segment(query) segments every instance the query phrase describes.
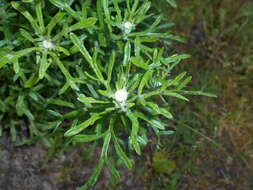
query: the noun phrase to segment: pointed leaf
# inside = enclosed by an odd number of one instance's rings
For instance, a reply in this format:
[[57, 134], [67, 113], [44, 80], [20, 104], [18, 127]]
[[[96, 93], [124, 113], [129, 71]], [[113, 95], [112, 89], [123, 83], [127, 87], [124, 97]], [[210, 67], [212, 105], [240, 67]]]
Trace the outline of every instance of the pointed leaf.
[[97, 18], [93, 17], [89, 17], [91, 18], [84, 19], [71, 26], [68, 28], [68, 32], [72, 32], [73, 31], [82, 29], [86, 28], [90, 28], [91, 27], [97, 22]]
[[168, 4], [169, 3], [173, 8], [177, 8], [177, 4], [175, 0], [166, 0]]
[[91, 125], [93, 125], [96, 121], [100, 119], [102, 117], [98, 114], [93, 114], [89, 119], [83, 122], [82, 123], [71, 128], [69, 130], [65, 132], [64, 136], [66, 136], [66, 137], [75, 135], [79, 133], [83, 130]]
[[66, 13], [64, 13], [60, 11], [52, 18], [51, 19], [49, 23], [46, 27], [47, 35], [50, 36], [51, 32], [56, 25], [61, 20], [65, 14]]
[[50, 99], [47, 101], [51, 104], [53, 104], [66, 107], [73, 108], [75, 107], [73, 103], [65, 101], [66, 100], [56, 99]]
[[85, 135], [79, 134], [81, 135], [76, 135], [73, 137], [73, 141], [76, 142], [89, 142], [97, 140], [103, 137], [103, 135], [96, 135], [98, 134], [90, 135]]
[[160, 121], [153, 119], [151, 119], [143, 114], [144, 113], [139, 112], [135, 112], [135, 113], [137, 116], [139, 118], [147, 122], [152, 126], [162, 130], [166, 129], [165, 128], [165, 123], [163, 123]]
[[165, 91], [164, 90], [163, 95], [168, 96], [177, 97], [175, 98], [181, 99], [186, 101], [190, 101], [188, 99], [180, 94], [179, 94], [175, 92]]
[[140, 96], [142, 93], [144, 87], [147, 83], [150, 78], [152, 77], [153, 71], [154, 70], [148, 70], [144, 75], [140, 83], [138, 90], [138, 95]]
[[112, 163], [114, 162], [108, 159], [106, 162], [108, 170], [109, 170], [109, 172], [113, 179], [113, 182], [117, 182], [120, 178], [120, 174], [115, 167], [114, 163]]
[[85, 97], [82, 93], [80, 96], [79, 94], [78, 100], [83, 103], [86, 104], [98, 103], [100, 104], [111, 103], [109, 101], [105, 101], [97, 100], [91, 97]]
[[126, 45], [125, 43], [124, 54], [123, 65], [126, 66], [129, 62], [131, 55], [131, 45], [130, 41], [127, 41]]
[[22, 7], [20, 2], [12, 1], [11, 4], [13, 8], [17, 10], [29, 21], [31, 25], [34, 29], [36, 32], [41, 33], [41, 31], [39, 27], [36, 23], [31, 14], [26, 10], [24, 9], [26, 8]]
[[142, 154], [141, 153], [140, 146], [137, 139], [138, 136], [139, 126], [138, 118], [129, 110], [127, 112], [127, 116], [128, 116], [132, 123], [131, 135], [130, 137], [133, 147], [138, 155]]
[[127, 156], [121, 147], [118, 141], [118, 139], [115, 135], [114, 132], [112, 135], [114, 143], [114, 146], [117, 154], [126, 167], [126, 168], [131, 169], [132, 169], [133, 165], [132, 162]]
[[204, 96], [217, 98], [217, 95], [213, 94], [200, 91], [179, 91], [185, 94], [194, 95], [199, 95]]

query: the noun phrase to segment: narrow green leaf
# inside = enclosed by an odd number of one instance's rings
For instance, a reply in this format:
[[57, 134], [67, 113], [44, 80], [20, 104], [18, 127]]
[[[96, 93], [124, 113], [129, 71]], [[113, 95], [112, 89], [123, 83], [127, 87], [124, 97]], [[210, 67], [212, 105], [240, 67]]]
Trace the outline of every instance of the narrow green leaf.
[[16, 74], [19, 73], [20, 69], [18, 59], [14, 59], [16, 60], [13, 60], [13, 67]]
[[34, 117], [30, 110], [28, 110], [27, 106], [24, 111], [24, 113], [28, 118], [31, 122], [32, 121], [34, 120]]
[[[10, 58], [6, 56], [1, 56], [0, 59], [0, 69], [13, 59], [12, 57]], [[11, 54], [11, 56], [12, 56], [12, 55]]]
[[169, 3], [173, 8], [177, 8], [177, 4], [175, 0], [166, 0], [168, 4]]
[[60, 106], [74, 108], [75, 107], [73, 103], [69, 102], [59, 99], [50, 99], [47, 101], [51, 104], [54, 104]]
[[99, 176], [104, 165], [107, 160], [107, 153], [109, 148], [110, 138], [111, 140], [111, 135], [109, 131], [108, 131], [104, 139], [104, 143], [102, 149], [101, 154], [98, 165], [97, 166], [92, 175], [88, 181], [83, 187], [77, 189], [82, 190], [87, 189], [95, 184]]
[[39, 27], [36, 23], [31, 14], [26, 10], [24, 9], [26, 8], [22, 7], [20, 2], [12, 1], [11, 4], [13, 8], [17, 10], [29, 21], [31, 25], [34, 29], [36, 32], [41, 33], [41, 31]]
[[109, 148], [110, 138], [111, 140], [111, 135], [109, 131], [106, 134], [104, 141], [104, 143], [102, 149], [100, 158], [96, 168], [95, 169], [92, 175], [89, 179], [87, 183], [83, 186], [76, 189], [80, 190], [88, 190], [89, 188], [95, 184], [101, 172], [104, 165], [107, 160], [107, 153]]
[[138, 6], [139, 2], [139, 0], [134, 0], [134, 2], [131, 10], [131, 14], [135, 14], [134, 13], [136, 10]]
[[50, 65], [50, 62], [47, 61], [47, 54], [48, 53], [44, 52], [43, 51], [42, 56], [40, 60], [39, 75], [39, 79], [45, 78], [44, 77], [44, 76], [46, 72], [46, 71]]
[[73, 78], [63, 64], [59, 59], [57, 55], [51, 52], [48, 53], [54, 58], [54, 59], [57, 65], [60, 69], [61, 71], [64, 75], [67, 81], [67, 82], [62, 88], [61, 90], [60, 88], [59, 94], [61, 94], [65, 92], [69, 87], [69, 86], [74, 90], [78, 91], [80, 90], [76, 84]]
[[140, 74], [135, 74], [131, 80], [127, 83], [128, 87], [128, 91], [129, 93], [135, 90], [136, 90], [136, 89], [138, 86], [142, 78]]
[[160, 113], [160, 109], [158, 105], [156, 103], [152, 102], [145, 101], [141, 101], [141, 102], [144, 106], [148, 106], [152, 109], [157, 113], [159, 114]]
[[110, 130], [108, 130], [105, 135], [104, 140], [103, 149], [102, 147], [101, 156], [105, 161], [109, 158], [107, 158], [108, 156], [109, 145], [111, 140], [111, 134]]
[[144, 113], [139, 112], [135, 112], [136, 116], [141, 119], [147, 122], [152, 126], [157, 128], [160, 129], [164, 130], [165, 128], [165, 124], [160, 121], [153, 119], [151, 119], [143, 114]]
[[85, 70], [84, 74], [89, 78], [95, 81], [99, 81], [97, 82], [101, 81], [97, 78], [93, 76], [87, 72]]
[[137, 138], [138, 137], [139, 125], [138, 119], [129, 109], [127, 112], [127, 115], [131, 121], [132, 125], [131, 134], [130, 138], [132, 142], [133, 147], [138, 155], [142, 154], [141, 153], [140, 145], [139, 144]]
[[86, 135], [78, 134], [80, 135], [76, 135], [73, 137], [73, 141], [76, 142], [80, 142], [84, 143], [85, 142], [89, 142], [97, 140], [103, 137], [103, 135], [96, 135], [98, 134], [90, 135]]
[[70, 55], [70, 52], [66, 49], [60, 46], [56, 46], [55, 49], [56, 51], [64, 53], [67, 57], [68, 56]]
[[78, 47], [79, 50], [82, 54], [88, 63], [91, 65], [94, 64], [91, 62], [93, 62], [92, 58], [87, 50], [83, 44], [84, 43], [80, 40], [78, 38], [74, 33], [70, 33], [70, 38], [76, 47]]
[[72, 32], [73, 31], [82, 29], [86, 28], [90, 28], [91, 27], [97, 22], [97, 18], [93, 17], [89, 17], [91, 18], [84, 19], [71, 26], [68, 28], [68, 32]]
[[148, 62], [144, 62], [141, 57], [132, 57], [131, 60], [132, 63], [136, 66], [143, 69], [147, 70], [148, 68]]
[[59, 91], [58, 94], [60, 95], [64, 93], [70, 86], [70, 83], [67, 81]]
[[87, 84], [86, 83], [87, 87], [94, 98], [99, 98], [99, 96], [97, 92], [92, 84]]
[[144, 75], [140, 83], [138, 90], [138, 95], [140, 96], [142, 93], [144, 87], [147, 83], [150, 78], [152, 77], [153, 71], [154, 70], [148, 70]]
[[127, 41], [126, 45], [125, 43], [124, 54], [123, 65], [125, 66], [129, 63], [131, 55], [131, 45], [130, 41]]
[[110, 85], [110, 82], [112, 77], [112, 73], [115, 62], [115, 55], [116, 57], [115, 52], [114, 50], [111, 55], [110, 60], [107, 71], [107, 84]]
[[138, 57], [140, 56], [141, 46], [141, 42], [139, 38], [140, 37], [136, 37], [134, 42], [135, 48], [135, 56]]
[[120, 23], [122, 23], [122, 20], [121, 11], [118, 4], [118, 0], [113, 0], [113, 4], [115, 9], [117, 13], [117, 19], [118, 17], [117, 21]]
[[157, 114], [161, 114], [162, 115], [168, 119], [172, 119], [173, 117], [171, 113], [165, 109], [163, 108], [161, 108], [156, 104], [152, 102], [145, 102], [145, 104], [155, 111]]
[[145, 1], [139, 8], [135, 13], [137, 15], [139, 15], [136, 20], [136, 23], [138, 23], [142, 21], [147, 17], [149, 17], [149, 15], [146, 15], [147, 11], [149, 10], [151, 6], [151, 2], [147, 1]]
[[24, 100], [24, 95], [19, 95], [18, 98], [16, 105], [16, 109], [18, 116], [22, 116], [24, 114], [24, 110], [26, 106], [25, 107]]
[[40, 1], [36, 1], [35, 4], [35, 9], [39, 25], [41, 33], [44, 33], [45, 29], [44, 20], [43, 21], [42, 6], [42, 2]]
[[181, 99], [186, 101], [190, 101], [188, 99], [180, 94], [179, 94], [175, 92], [165, 91], [164, 90], [163, 95], [168, 96], [177, 97], [175, 98]]
[[27, 48], [19, 51], [13, 52], [4, 56], [1, 56], [0, 59], [0, 68], [1, 68], [8, 63], [10, 63], [14, 61], [12, 60], [16, 60], [23, 56], [24, 56], [34, 51], [38, 51], [43, 49], [40, 48], [35, 47], [31, 48]]
[[100, 81], [100, 82], [104, 82], [103, 76], [99, 68], [98, 67], [97, 63], [95, 62], [94, 61], [85, 47], [81, 40], [79, 40], [77, 36], [75, 34], [71, 33], [70, 36], [70, 38], [76, 47], [78, 47], [79, 50], [82, 54], [93, 70], [97, 76]]
[[190, 76], [188, 77], [182, 82], [177, 86], [176, 90], [181, 90], [183, 88], [191, 81], [192, 77]]
[[108, 159], [106, 162], [107, 166], [108, 169], [110, 174], [113, 179], [113, 182], [117, 182], [120, 178], [120, 174], [115, 167], [114, 162]]
[[83, 130], [91, 125], [92, 125], [98, 120], [101, 118], [100, 114], [93, 114], [89, 119], [83, 122], [82, 123], [71, 128], [67, 131], [65, 132], [64, 136], [69, 137], [69, 136], [73, 136], [79, 133]]
[[159, 131], [159, 135], [171, 135], [175, 133], [175, 131], [169, 130], [167, 131]]
[[180, 61], [184, 59], [187, 59], [191, 57], [191, 55], [187, 54], [182, 54], [178, 55], [177, 54], [173, 55], [165, 59], [166, 62], [168, 63], [172, 63]]
[[20, 30], [20, 34], [29, 41], [32, 42], [34, 42], [34, 40], [30, 33], [26, 31], [26, 30], [21, 28]]
[[186, 72], [183, 72], [178, 75], [171, 81], [171, 85], [177, 85], [179, 81], [183, 79], [186, 74]]
[[79, 101], [85, 104], [99, 103], [100, 104], [111, 103], [109, 101], [105, 101], [97, 100], [91, 97], [86, 97], [82, 94], [80, 94], [78, 98]]
[[48, 38], [50, 36], [53, 29], [56, 25], [56, 24], [60, 22], [63, 17], [64, 17], [65, 13], [64, 13], [60, 11], [56, 14], [55, 15], [55, 16], [51, 19], [49, 23], [46, 27], [47, 34]]
[[185, 94], [194, 95], [199, 95], [204, 96], [217, 98], [217, 95], [213, 94], [200, 91], [181, 91], [183, 90], [179, 91]]
[[96, 6], [96, 10], [98, 17], [100, 28], [102, 30], [104, 30], [104, 24], [105, 26], [104, 19], [104, 15], [103, 15], [102, 2], [101, 4], [102, 0], [97, 0]]
[[[49, 110], [48, 108], [47, 112], [51, 115], [55, 117], [62, 118], [62, 114], [59, 113], [53, 110]], [[58, 121], [57, 120], [57, 122], [58, 122]]]
[[28, 54], [34, 51], [41, 51], [44, 49], [36, 47], [31, 47], [33, 48], [28, 48], [18, 51], [13, 54], [13, 58], [16, 59], [14, 58], [19, 58]]
[[104, 9], [105, 16], [108, 21], [110, 21], [110, 13], [108, 4], [108, 0], [102, 0], [103, 9]]
[[173, 117], [173, 115], [168, 111], [164, 108], [160, 108], [160, 114], [167, 118], [168, 119], [172, 119]]
[[63, 118], [76, 118], [79, 113], [78, 111], [72, 111], [63, 115]]
[[56, 6], [61, 9], [65, 9], [65, 8], [67, 5], [67, 3], [61, 0], [49, 0], [50, 2]]
[[126, 168], [131, 169], [132, 169], [133, 165], [132, 162], [127, 156], [121, 147], [118, 141], [118, 138], [114, 135], [116, 134], [112, 133], [112, 137], [114, 142], [114, 146], [117, 154], [123, 163], [125, 164]]
[[162, 94], [169, 86], [178, 85], [178, 84], [182, 78], [186, 75], [186, 72], [183, 72], [177, 76], [172, 80], [169, 80], [165, 82], [164, 81], [160, 89], [144, 94], [144, 98], [149, 98], [149, 97]]
[[26, 81], [25, 80], [24, 86], [25, 88], [29, 88], [33, 86], [38, 83], [40, 79], [39, 78], [37, 73], [33, 73], [35, 74], [32, 74], [30, 78]]

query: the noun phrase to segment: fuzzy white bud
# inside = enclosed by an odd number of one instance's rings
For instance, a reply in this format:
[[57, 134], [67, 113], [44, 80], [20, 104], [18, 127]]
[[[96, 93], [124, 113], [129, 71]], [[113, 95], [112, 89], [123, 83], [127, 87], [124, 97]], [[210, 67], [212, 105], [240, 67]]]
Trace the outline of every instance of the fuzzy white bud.
[[54, 44], [50, 41], [48, 40], [44, 40], [42, 43], [43, 48], [47, 49], [51, 49], [54, 48]]
[[134, 24], [130, 23], [132, 22], [127, 21], [123, 23], [123, 27], [124, 33], [129, 34], [132, 30], [134, 26]]
[[10, 61], [13, 57], [13, 55], [9, 54], [7, 54], [6, 56]]
[[125, 102], [126, 101], [128, 96], [128, 92], [124, 89], [119, 89], [121, 90], [117, 90], [114, 95], [115, 100], [118, 102]]

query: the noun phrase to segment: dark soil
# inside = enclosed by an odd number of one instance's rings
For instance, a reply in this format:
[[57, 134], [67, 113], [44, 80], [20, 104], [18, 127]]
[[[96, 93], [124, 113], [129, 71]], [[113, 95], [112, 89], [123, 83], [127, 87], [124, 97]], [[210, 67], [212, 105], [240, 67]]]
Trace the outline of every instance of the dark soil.
[[[8, 138], [2, 137], [0, 139], [0, 190], [73, 190], [84, 184], [91, 174], [95, 166], [99, 156], [99, 149], [92, 154], [90, 159], [83, 160], [83, 151], [80, 147], [76, 147], [69, 150], [63, 155], [55, 156], [48, 162], [44, 161], [47, 155], [47, 150], [43, 145], [39, 143], [29, 146], [14, 147]], [[143, 189], [138, 185], [136, 178], [131, 172], [122, 169], [121, 187], [115, 188], [121, 190], [127, 189], [136, 190]], [[105, 168], [102, 173], [101, 178], [92, 190], [109, 189], [109, 176], [108, 172]]]
[[66, 190], [72, 190], [79, 186], [83, 184], [90, 174], [91, 170], [95, 163], [87, 162], [81, 160], [81, 152], [79, 147], [71, 149], [61, 156], [57, 156], [52, 159], [47, 163], [44, 161], [47, 155], [47, 149], [43, 145], [39, 143], [35, 145], [29, 146], [16, 147], [12, 146], [8, 139], [1, 137], [1, 143], [2, 145], [0, 151], [0, 190], [59, 190], [57, 189]]

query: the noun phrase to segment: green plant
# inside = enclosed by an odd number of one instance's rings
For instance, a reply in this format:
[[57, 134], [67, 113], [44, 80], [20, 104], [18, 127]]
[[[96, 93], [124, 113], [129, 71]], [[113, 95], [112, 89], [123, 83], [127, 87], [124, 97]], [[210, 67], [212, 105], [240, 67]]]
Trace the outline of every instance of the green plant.
[[[167, 128], [166, 119], [173, 119], [172, 114], [167, 102], [168, 96], [187, 101], [186, 95], [202, 95], [214, 97], [214, 95], [198, 91], [188, 91], [184, 89], [192, 79], [186, 76], [186, 71], [174, 76], [171, 71], [180, 61], [190, 56], [186, 54], [165, 56], [165, 49], [155, 45], [156, 42], [164, 41], [167, 45], [178, 38], [173, 35], [169, 29], [172, 25], [162, 15], [158, 15], [149, 0], [126, 0], [70, 1], [50, 0], [50, 2], [41, 0], [25, 0], [21, 2], [13, 1], [4, 4], [10, 8], [9, 4], [20, 13], [17, 17], [13, 9], [7, 18], [13, 25], [8, 28], [8, 33], [2, 24], [1, 28], [4, 44], [12, 44], [5, 49], [1, 45], [0, 72], [9, 81], [12, 74], [19, 96], [9, 93], [6, 88], [12, 89], [12, 84], [4, 83], [1, 89], [4, 99], [0, 101], [6, 107], [8, 103], [5, 98], [9, 96], [14, 100], [11, 105], [16, 107], [14, 114], [27, 117], [37, 136], [43, 137], [52, 152], [56, 147], [55, 139], [63, 138], [63, 134], [69, 139], [65, 145], [95, 141], [102, 144], [101, 155], [96, 168], [90, 179], [81, 189], [86, 189], [95, 183], [102, 169], [106, 165], [112, 176], [116, 181], [120, 176], [110, 155], [110, 144], [113, 143], [116, 154], [122, 163], [130, 170], [134, 165], [128, 155], [133, 149], [139, 156], [141, 152], [141, 145], [148, 145], [148, 132], [152, 129], [157, 136], [171, 134], [175, 131]], [[7, 114], [13, 111], [6, 109], [0, 110], [1, 116], [8, 118]], [[17, 30], [14, 41], [8, 34]], [[176, 7], [175, 1], [167, 0], [172, 6]], [[13, 71], [10, 67], [9, 63], [13, 63]], [[65, 77], [66, 83], [61, 87]]]

